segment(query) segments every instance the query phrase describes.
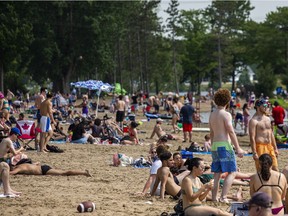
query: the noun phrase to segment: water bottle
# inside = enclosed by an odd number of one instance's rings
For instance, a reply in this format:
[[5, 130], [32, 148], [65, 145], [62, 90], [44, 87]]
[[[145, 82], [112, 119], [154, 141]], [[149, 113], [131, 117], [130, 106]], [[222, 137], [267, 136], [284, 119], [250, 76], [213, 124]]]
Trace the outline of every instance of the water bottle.
[[147, 119], [149, 123], [150, 119], [150, 118], [148, 117]]

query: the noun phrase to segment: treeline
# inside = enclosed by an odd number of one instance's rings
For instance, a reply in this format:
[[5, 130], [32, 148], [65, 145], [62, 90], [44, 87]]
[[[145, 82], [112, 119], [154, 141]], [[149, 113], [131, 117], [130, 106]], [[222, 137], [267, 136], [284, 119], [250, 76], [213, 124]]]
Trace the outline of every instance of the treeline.
[[[189, 89], [199, 92], [202, 79], [208, 79], [211, 87], [216, 88], [228, 80], [232, 80], [232, 89], [235, 85], [236, 69], [241, 67], [243, 71], [238, 84], [245, 84], [268, 96], [275, 89], [277, 80], [282, 80], [283, 84], [288, 84], [288, 8], [280, 8], [275, 12], [269, 14], [264, 22], [256, 23], [250, 19], [251, 6], [250, 1], [213, 1], [211, 5], [203, 10], [178, 11], [178, 0], [171, 0], [169, 8], [167, 8], [168, 20], [163, 20], [157, 15], [160, 5], [160, 1], [145, 1], [43, 1], [0, 2], [0, 88], [5, 89], [27, 91], [38, 85], [53, 83], [53, 90], [68, 92], [70, 87], [70, 82], [81, 80], [96, 79], [111, 83], [120, 83], [127, 90], [131, 92], [141, 89], [148, 92], [161, 90], [180, 91], [185, 89], [184, 83], [190, 83]], [[256, 73], [257, 84], [249, 83], [248, 72], [244, 69], [249, 64]]]

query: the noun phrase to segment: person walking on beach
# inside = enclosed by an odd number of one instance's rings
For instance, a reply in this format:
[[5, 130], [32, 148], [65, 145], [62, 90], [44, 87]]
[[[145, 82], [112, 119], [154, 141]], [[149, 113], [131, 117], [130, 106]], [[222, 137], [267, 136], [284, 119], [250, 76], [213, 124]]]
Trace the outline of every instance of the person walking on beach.
[[244, 151], [240, 148], [232, 123], [232, 117], [230, 113], [226, 111], [226, 108], [229, 104], [231, 97], [229, 90], [220, 88], [214, 95], [214, 100], [217, 107], [211, 114], [209, 121], [210, 131], [210, 135], [212, 146], [211, 145], [212, 159], [212, 164], [211, 169], [214, 174], [214, 187], [212, 191], [212, 200], [217, 202], [217, 195], [219, 188], [219, 183], [222, 173], [228, 172], [228, 174], [224, 181], [224, 183], [221, 196], [219, 200], [221, 202], [228, 202], [227, 197], [228, 191], [230, 190], [231, 186], [236, 174], [237, 168], [236, 160], [234, 151], [232, 146], [230, 140], [234, 146], [237, 155], [242, 158]]
[[184, 107], [183, 105], [180, 111], [180, 115], [182, 116], [183, 132], [184, 138], [183, 142], [186, 142], [189, 136], [189, 143], [193, 142], [192, 141], [192, 123], [193, 113], [195, 112], [194, 107], [190, 104], [189, 100], [186, 100], [185, 103]]
[[55, 124], [55, 121], [53, 115], [52, 105], [51, 101], [53, 96], [52, 93], [47, 93], [47, 97], [46, 100], [43, 101], [40, 106], [40, 113], [41, 117], [40, 122], [40, 127], [41, 131], [40, 136], [40, 152], [44, 152], [49, 150], [46, 149], [46, 146], [53, 134], [53, 130], [52, 129], [51, 124]]
[[251, 148], [252, 148], [253, 158], [254, 159], [257, 171], [259, 171], [260, 167], [259, 166], [259, 158], [262, 154], [266, 153], [270, 155], [272, 158], [273, 162], [272, 169], [276, 171], [278, 171], [278, 166], [277, 157], [279, 153], [276, 144], [275, 138], [273, 133], [270, 119], [266, 114], [266, 109], [268, 105], [264, 98], [260, 100], [257, 100], [255, 103], [256, 112], [249, 122], [249, 132]]

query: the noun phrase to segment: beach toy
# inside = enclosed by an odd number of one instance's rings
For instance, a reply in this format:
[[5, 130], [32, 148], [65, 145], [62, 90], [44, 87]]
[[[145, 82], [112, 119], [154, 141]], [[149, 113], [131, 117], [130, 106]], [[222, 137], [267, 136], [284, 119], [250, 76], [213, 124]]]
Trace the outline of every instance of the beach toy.
[[141, 125], [144, 123], [141, 121], [139, 121], [138, 124]]
[[183, 127], [182, 123], [178, 123], [177, 125], [180, 129], [181, 128]]
[[84, 201], [86, 202], [81, 202], [77, 207], [77, 209], [79, 213], [88, 212], [93, 212], [96, 208], [96, 207], [95, 203], [94, 203], [90, 201]]

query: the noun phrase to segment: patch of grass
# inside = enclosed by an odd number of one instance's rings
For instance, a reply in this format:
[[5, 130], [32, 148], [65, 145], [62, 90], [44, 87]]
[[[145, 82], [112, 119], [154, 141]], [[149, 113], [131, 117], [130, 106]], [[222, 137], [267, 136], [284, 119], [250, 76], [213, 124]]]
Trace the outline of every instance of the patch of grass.
[[282, 106], [284, 109], [288, 109], [288, 101], [283, 98], [278, 98], [276, 99], [271, 99], [269, 100], [272, 105], [273, 105], [275, 101], [277, 101], [281, 107]]

